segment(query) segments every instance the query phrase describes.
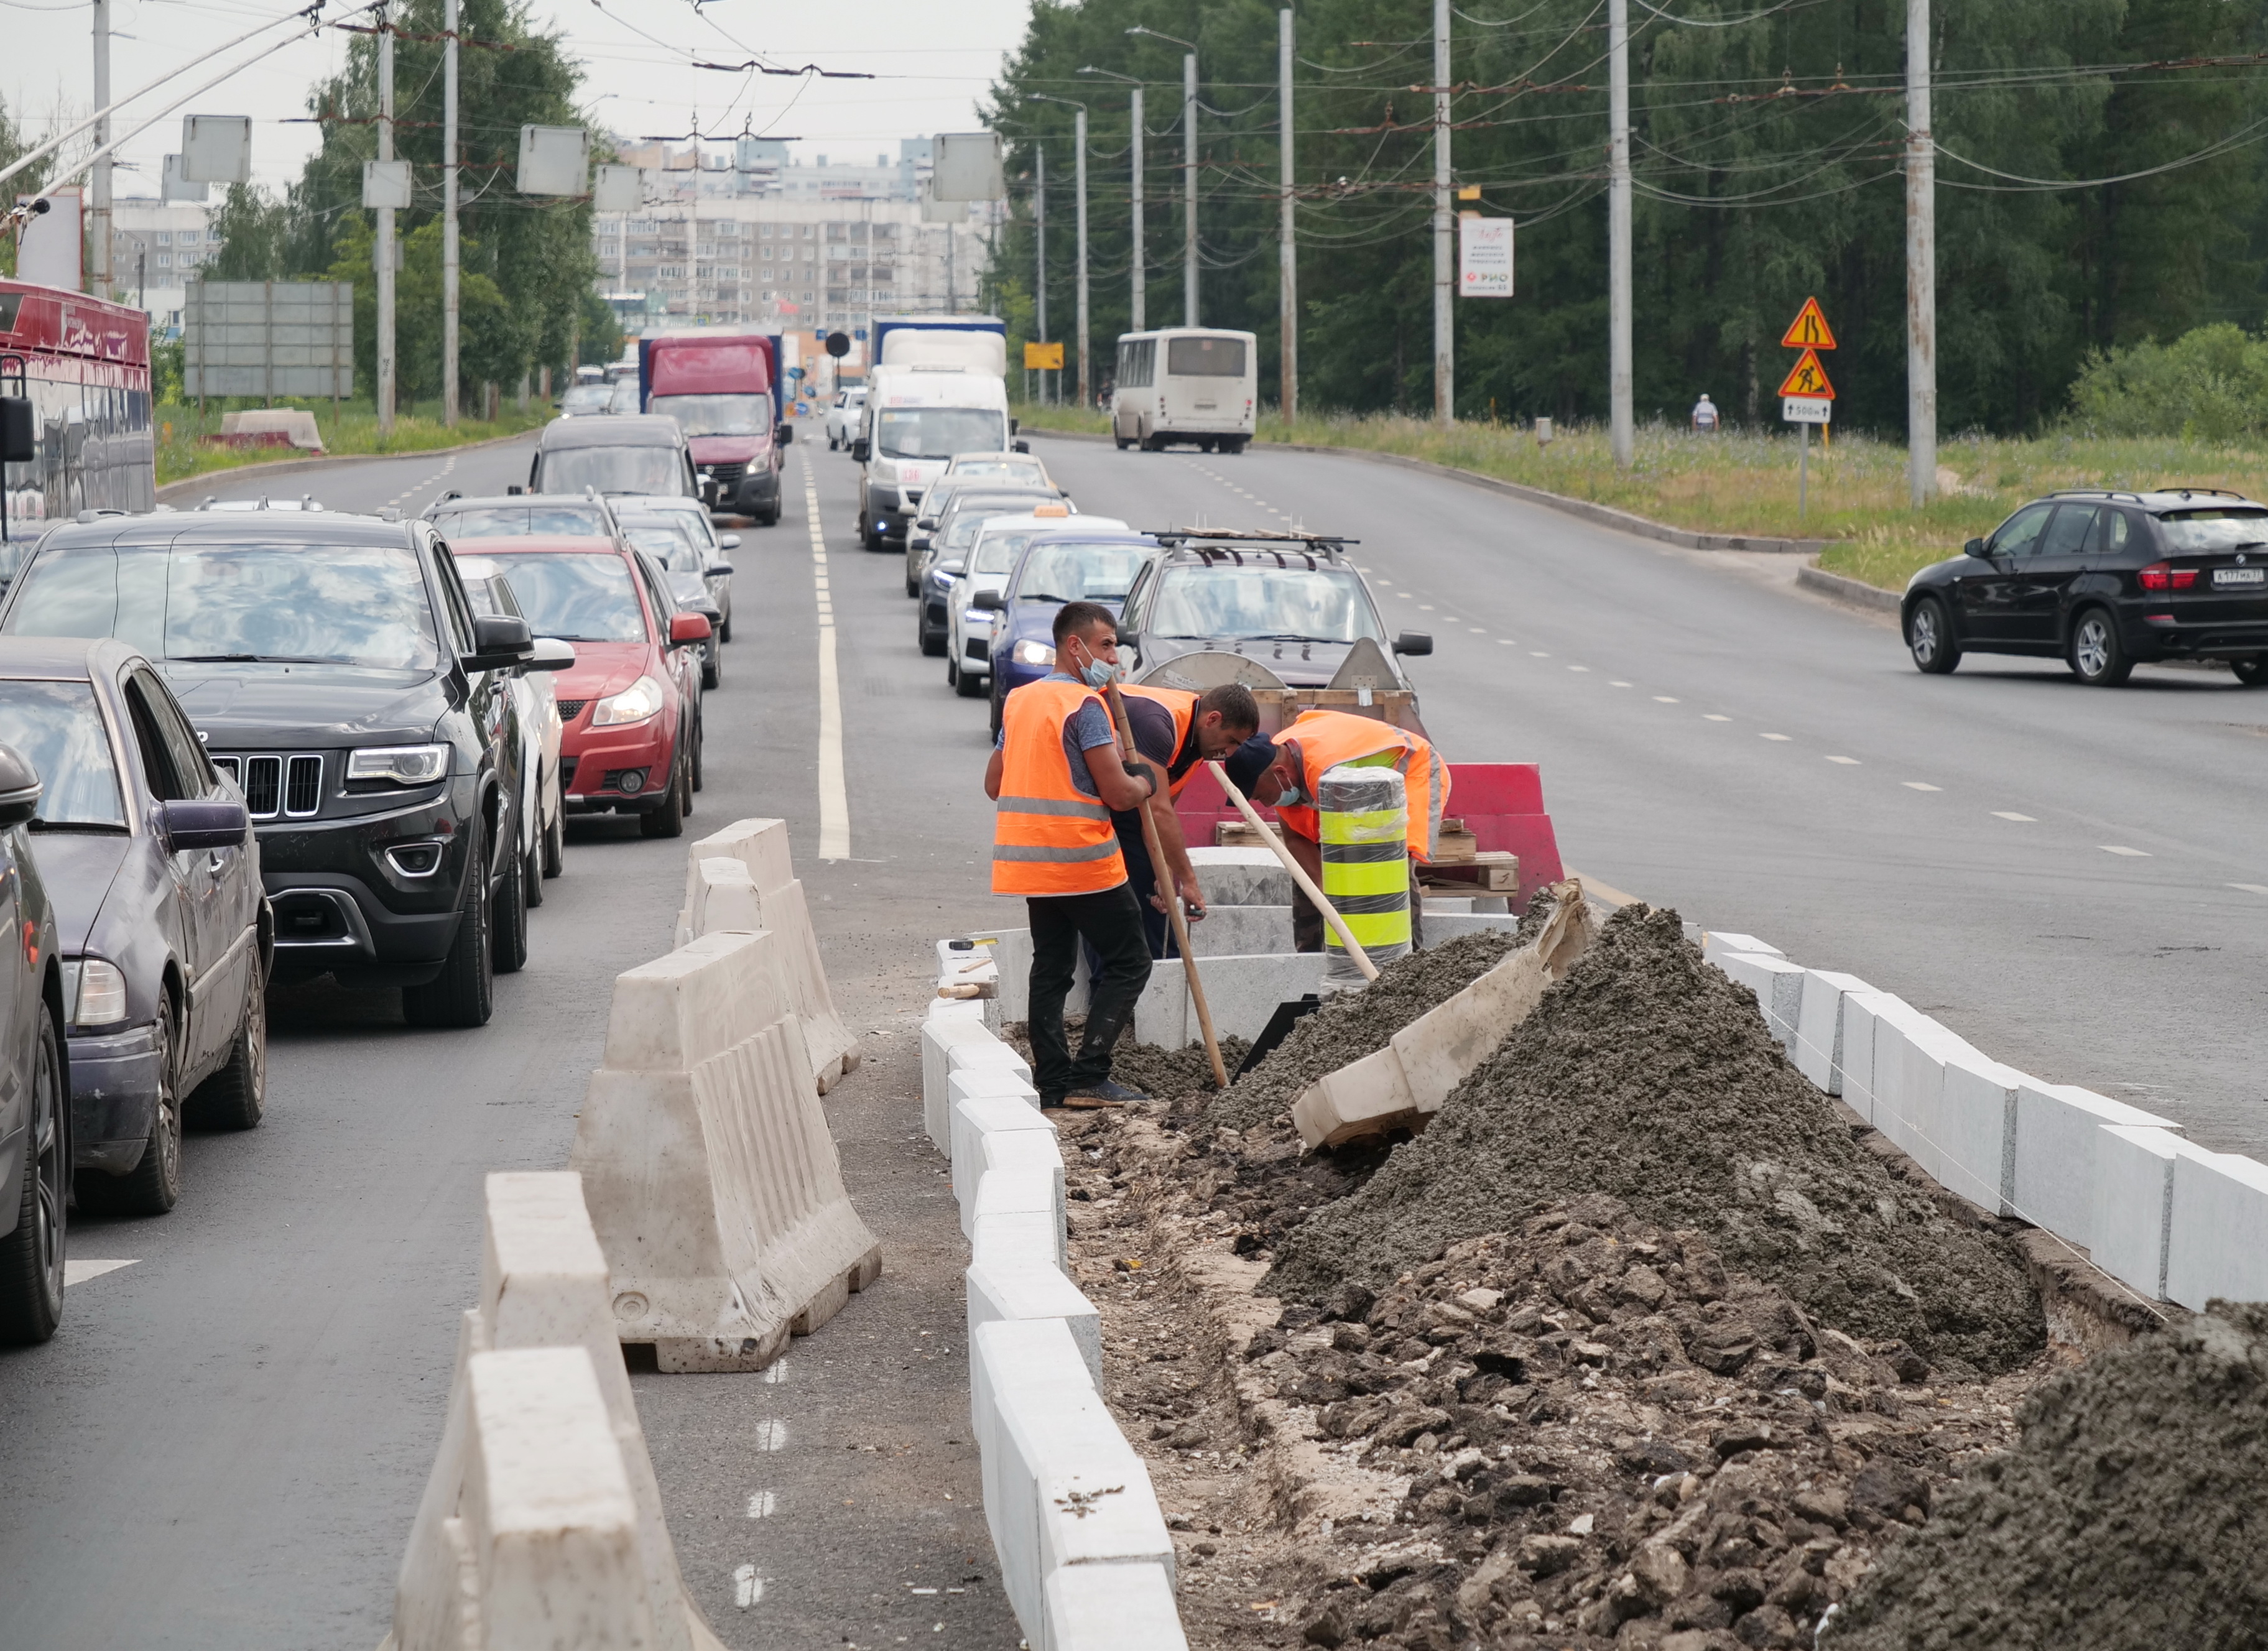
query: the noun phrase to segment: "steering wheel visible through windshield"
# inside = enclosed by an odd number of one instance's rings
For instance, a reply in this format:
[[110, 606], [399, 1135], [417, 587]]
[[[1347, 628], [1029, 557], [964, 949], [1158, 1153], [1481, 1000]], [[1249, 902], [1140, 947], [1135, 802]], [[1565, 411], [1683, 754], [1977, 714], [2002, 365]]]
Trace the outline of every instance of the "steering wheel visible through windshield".
[[1146, 547], [1120, 544], [1060, 542], [1038, 544], [1030, 549], [1017, 581], [1017, 600], [1066, 602], [1076, 601], [1123, 601], [1134, 579], [1154, 551]]
[[171, 547], [118, 549], [107, 545], [78, 546], [34, 562], [5, 628], [12, 634], [119, 638], [153, 659], [328, 663], [430, 673], [440, 661], [431, 607], [416, 554], [405, 545], [198, 545], [177, 542]]
[[1336, 571], [1248, 566], [1172, 568], [1163, 575], [1146, 629], [1158, 635], [1183, 638], [1292, 639], [1350, 643], [1364, 638], [1384, 642], [1384, 634], [1368, 597], [1353, 573]]
[[646, 640], [645, 622], [632, 585], [630, 568], [619, 554], [528, 552], [493, 557], [494, 564], [504, 575], [533, 634], [572, 642], [641, 642]]
[[961, 453], [1005, 450], [1006, 435], [1003, 415], [981, 409], [884, 409], [877, 420], [879, 453], [886, 458], [910, 460], [949, 460]]

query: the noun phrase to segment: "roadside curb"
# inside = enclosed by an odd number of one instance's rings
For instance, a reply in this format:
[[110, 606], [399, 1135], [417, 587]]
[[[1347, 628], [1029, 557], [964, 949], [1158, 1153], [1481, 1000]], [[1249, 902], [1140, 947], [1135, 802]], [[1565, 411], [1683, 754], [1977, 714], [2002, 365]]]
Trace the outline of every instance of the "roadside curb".
[[1848, 606], [1875, 612], [1899, 613], [1902, 609], [1902, 595], [1808, 564], [1798, 568], [1794, 579], [1798, 586]]
[[[1415, 470], [1485, 489], [1638, 536], [1692, 549], [1815, 555], [1837, 542], [1704, 533], [1676, 528], [1621, 510], [1459, 468], [1377, 450], [1266, 440], [1258, 444], [1275, 450], [1351, 458]], [[1017, 433], [1087, 442], [1110, 442], [1114, 438], [1091, 432], [1027, 428]]]
[[255, 475], [284, 475], [335, 466], [431, 457], [444, 457], [504, 445], [539, 434], [541, 426], [512, 434], [457, 446], [388, 453], [328, 454], [301, 459], [275, 461], [200, 473], [161, 486], [154, 493], [156, 504], [172, 504], [201, 490], [210, 491], [215, 483]]

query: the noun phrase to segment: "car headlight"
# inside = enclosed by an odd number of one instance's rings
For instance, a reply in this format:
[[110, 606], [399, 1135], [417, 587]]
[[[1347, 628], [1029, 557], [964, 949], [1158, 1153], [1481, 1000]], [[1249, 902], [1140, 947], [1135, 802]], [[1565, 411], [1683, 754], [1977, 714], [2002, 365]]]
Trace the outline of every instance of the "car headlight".
[[978, 629], [990, 630], [993, 621], [993, 614], [989, 610], [973, 608], [963, 610], [964, 629]]
[[346, 774], [347, 780], [380, 780], [405, 785], [426, 785], [440, 779], [448, 772], [451, 748], [444, 744], [361, 748], [350, 753]]
[[1014, 663], [1027, 666], [1053, 667], [1057, 654], [1051, 645], [1027, 638], [1015, 643], [1010, 653]]
[[92, 1028], [124, 1021], [128, 1012], [126, 984], [122, 973], [114, 965], [99, 959], [66, 960], [63, 965], [63, 986], [71, 1025]]
[[600, 699], [593, 712], [592, 724], [593, 727], [626, 726], [647, 720], [659, 712], [664, 704], [664, 691], [660, 684], [650, 676], [644, 675], [622, 691]]

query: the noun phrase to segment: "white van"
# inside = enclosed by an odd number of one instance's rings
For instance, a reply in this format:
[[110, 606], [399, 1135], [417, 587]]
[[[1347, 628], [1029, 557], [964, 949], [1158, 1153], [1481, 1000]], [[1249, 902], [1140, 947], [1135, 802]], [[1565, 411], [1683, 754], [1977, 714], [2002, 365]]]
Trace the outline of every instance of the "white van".
[[885, 549], [888, 541], [902, 543], [923, 494], [958, 453], [1008, 452], [1013, 428], [1002, 378], [952, 365], [883, 365], [871, 372], [860, 427], [851, 444], [852, 457], [862, 464], [858, 517], [862, 542], [867, 549]]
[[1208, 452], [1240, 453], [1255, 432], [1256, 404], [1256, 338], [1253, 333], [1197, 328], [1170, 328], [1120, 336], [1113, 402], [1113, 433], [1119, 450], [1138, 445], [1145, 451], [1158, 451], [1174, 442], [1191, 443]]

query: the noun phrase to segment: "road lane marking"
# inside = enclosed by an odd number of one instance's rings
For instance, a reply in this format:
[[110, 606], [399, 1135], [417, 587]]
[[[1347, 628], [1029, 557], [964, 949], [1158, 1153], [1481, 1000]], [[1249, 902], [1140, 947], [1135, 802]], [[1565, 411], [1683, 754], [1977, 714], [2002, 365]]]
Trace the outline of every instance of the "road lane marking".
[[1926, 782], [1909, 781], [1901, 783], [1907, 788], [1926, 792], [1940, 792], [1942, 788]]
[[825, 543], [815, 480], [815, 468], [806, 447], [803, 456], [806, 513], [817, 596], [819, 689], [820, 692], [819, 755], [820, 858], [823, 860], [848, 860], [850, 845], [843, 741], [843, 717], [836, 652], [836, 641]]
[[1705, 719], [1720, 723], [1728, 723], [1732, 720], [1731, 717], [1716, 713], [1704, 713]]
[[1841, 765], [1860, 765], [1859, 760], [1845, 755], [1828, 755], [1823, 759], [1830, 763]]
[[68, 1287], [137, 1264], [135, 1259], [99, 1259], [66, 1257], [64, 1282]]
[[788, 1357], [784, 1353], [759, 1374], [759, 1380], [766, 1383], [777, 1384], [785, 1382], [788, 1379]]
[[763, 1452], [776, 1452], [784, 1448], [787, 1441], [787, 1427], [784, 1419], [767, 1419], [757, 1423], [755, 1429], [755, 1443], [757, 1449]]
[[1502, 638], [1498, 639], [1500, 645], [1514, 646], [1518, 645], [1516, 638]]
[[2029, 823], [2036, 822], [2035, 817], [2014, 812], [2005, 811], [1991, 811], [1994, 817], [2011, 822]]
[[1531, 657], [1541, 659], [1547, 659], [1552, 656], [1547, 652], [1531, 650]]
[[1610, 682], [1609, 686], [1619, 689], [1629, 689], [1634, 685], [1627, 681], [1614, 680]]
[[1679, 699], [1672, 697], [1660, 696], [1653, 696], [1653, 699], [1658, 703], [1671, 704], [1682, 703]]
[[2104, 851], [2123, 857], [2143, 858], [2149, 858], [2153, 857], [2149, 852], [2127, 846], [2106, 844], [2098, 846]]
[[1764, 733], [1758, 736], [1764, 740], [1778, 742], [1789, 742], [1792, 737], [1784, 734], [1773, 733]]
[[749, 1495], [747, 1509], [747, 1517], [755, 1520], [770, 1517], [777, 1512], [777, 1499], [775, 1492], [764, 1490], [753, 1493]]
[[2238, 882], [2227, 885], [2233, 888], [2258, 895], [2268, 896], [2268, 885]]
[[743, 1564], [733, 1570], [735, 1606], [745, 1610], [761, 1602], [763, 1596], [766, 1580], [759, 1577], [753, 1564]]
[[1486, 635], [1485, 627], [1474, 626], [1469, 628], [1473, 634]]
[[1578, 665], [1571, 665], [1566, 667], [1569, 671], [1578, 673], [1588, 673], [1590, 667], [1584, 667]]

